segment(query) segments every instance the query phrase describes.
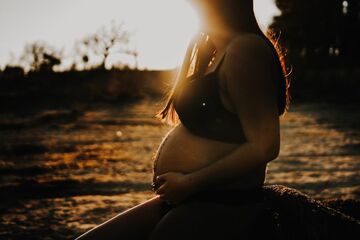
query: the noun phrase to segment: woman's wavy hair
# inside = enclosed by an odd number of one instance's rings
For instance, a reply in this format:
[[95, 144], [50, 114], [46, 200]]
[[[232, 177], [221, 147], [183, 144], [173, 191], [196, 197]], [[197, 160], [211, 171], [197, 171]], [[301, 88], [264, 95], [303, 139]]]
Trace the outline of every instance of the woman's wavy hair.
[[[214, 53], [214, 48], [209, 51], [208, 36], [202, 33], [195, 36], [190, 43], [186, 52], [185, 57], [176, 77], [175, 83], [170, 91], [167, 92], [165, 96], [166, 102], [164, 107], [160, 110], [159, 110], [155, 116], [163, 122], [173, 126], [179, 123], [180, 121], [173, 104], [175, 96], [180, 88], [181, 89], [183, 85], [186, 81], [189, 69], [196, 54], [200, 56], [196, 58], [195, 65], [195, 69], [192, 74], [200, 74], [205, 72], [207, 64], [200, 64], [209, 61], [203, 61], [204, 58], [211, 59], [211, 55], [205, 53]], [[286, 68], [284, 49], [279, 45], [279, 37], [275, 37], [275, 33], [269, 29], [265, 36], [269, 40], [277, 54], [278, 58], [278, 64], [281, 71], [281, 79], [279, 79], [279, 93], [278, 100], [279, 116], [284, 115], [288, 110], [290, 102], [290, 96], [289, 89], [290, 85], [289, 76], [290, 72]]]

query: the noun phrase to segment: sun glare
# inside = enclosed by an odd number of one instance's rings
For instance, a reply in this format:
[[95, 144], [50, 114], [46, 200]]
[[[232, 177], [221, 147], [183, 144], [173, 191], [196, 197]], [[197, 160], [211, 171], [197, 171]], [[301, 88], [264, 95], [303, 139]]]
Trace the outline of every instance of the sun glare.
[[[181, 62], [191, 36], [199, 29], [199, 20], [194, 9], [187, 0], [75, 0], [66, 0], [51, 2], [47, 0], [37, 0], [27, 1], [23, 3], [19, 0], [2, 0], [2, 6], [0, 10], [0, 28], [2, 33], [0, 37], [1, 46], [0, 51], [0, 67], [8, 63], [16, 63], [24, 48], [25, 44], [41, 41], [48, 43], [56, 48], [64, 50], [64, 57], [61, 69], [68, 69], [74, 61], [74, 43], [95, 32], [99, 27], [109, 25], [113, 19], [116, 22], [124, 22], [131, 35], [130, 48], [138, 51], [137, 59], [125, 54], [115, 53], [107, 59], [107, 67], [124, 64], [131, 66], [137, 66], [141, 69], [167, 69], [177, 67]], [[263, 29], [271, 22], [271, 18], [279, 12], [272, 0], [254, 0], [256, 14], [259, 22]], [[9, 53], [13, 56], [9, 58]]]
[[[191, 36], [199, 29], [199, 17], [189, 3], [184, 0], [154, 0], [146, 3], [143, 9], [153, 9], [153, 11], [145, 11], [141, 13], [141, 17], [136, 19], [141, 29], [137, 37], [137, 45], [140, 46], [139, 51], [144, 53], [138, 61], [145, 63], [151, 62], [152, 68], [163, 69], [172, 68], [180, 64]], [[273, 0], [254, 0], [255, 14], [262, 29], [265, 30], [271, 22], [274, 15], [280, 14], [279, 10], [275, 7]], [[154, 31], [154, 27], [157, 27], [156, 32]]]
[[140, 28], [136, 37], [136, 45], [139, 46], [139, 52], [143, 53], [139, 58], [139, 62], [151, 62], [152, 67], [157, 68], [166, 68], [173, 67], [180, 64], [189, 41], [191, 37], [198, 29], [199, 25], [199, 21], [195, 13], [189, 4], [183, 0], [174, 1], [162, 0], [158, 0], [149, 2], [149, 9], [154, 9], [154, 11], [144, 11], [141, 18], [138, 19]]

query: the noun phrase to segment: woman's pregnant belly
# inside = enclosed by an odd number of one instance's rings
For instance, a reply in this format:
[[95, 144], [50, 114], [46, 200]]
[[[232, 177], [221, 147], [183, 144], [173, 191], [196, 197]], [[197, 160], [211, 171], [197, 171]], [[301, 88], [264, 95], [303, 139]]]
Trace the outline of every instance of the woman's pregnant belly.
[[[171, 130], [167, 134], [159, 147], [155, 156], [154, 165], [154, 172], [155, 176], [168, 172], [176, 172], [189, 173], [200, 169], [207, 166], [222, 157], [230, 153], [240, 146], [239, 144], [227, 143], [200, 137], [195, 135], [188, 131], [184, 125], [181, 123]], [[261, 186], [263, 183], [265, 178], [266, 164], [243, 176], [241, 176], [234, 182], [226, 186], [214, 186], [218, 188], [229, 188], [244, 189]]]

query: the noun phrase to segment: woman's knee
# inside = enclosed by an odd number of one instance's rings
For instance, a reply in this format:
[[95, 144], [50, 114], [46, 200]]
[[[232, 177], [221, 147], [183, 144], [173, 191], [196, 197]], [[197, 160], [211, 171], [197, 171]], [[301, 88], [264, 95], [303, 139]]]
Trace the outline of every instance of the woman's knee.
[[165, 206], [163, 201], [157, 197], [151, 199], [125, 211], [110, 219], [85, 233], [77, 238], [75, 240], [80, 240], [119, 239], [139, 239], [146, 238], [160, 220], [165, 213], [164, 205]]

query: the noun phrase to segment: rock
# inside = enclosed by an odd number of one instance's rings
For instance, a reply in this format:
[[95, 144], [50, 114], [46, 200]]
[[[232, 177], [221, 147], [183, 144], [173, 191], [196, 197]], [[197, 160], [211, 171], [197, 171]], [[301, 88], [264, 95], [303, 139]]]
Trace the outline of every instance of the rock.
[[332, 208], [354, 218], [358, 220], [360, 220], [360, 200], [352, 199], [330, 199], [323, 202], [325, 205], [326, 206]]
[[[170, 210], [153, 231], [149, 239], [153, 240], [172, 239], [202, 239], [209, 240], [214, 239], [230, 240], [239, 239], [244, 240], [248, 239], [285, 240], [306, 240], [357, 239], [360, 233], [360, 221], [330, 207], [333, 203], [325, 203], [318, 201], [299, 191], [280, 185], [272, 185], [263, 187], [264, 199], [264, 203], [258, 212], [252, 214], [241, 209], [239, 213], [233, 211], [238, 211], [236, 207], [230, 212], [228, 207], [224, 208], [215, 203], [214, 205], [209, 202], [190, 202], [182, 204]], [[247, 226], [245, 222], [239, 221], [236, 219], [244, 219], [243, 215], [237, 218], [236, 214], [244, 214], [250, 218], [256, 219]]]
[[[332, 204], [320, 202], [299, 191], [280, 185], [264, 186], [264, 194], [265, 198], [264, 203], [265, 209], [254, 226], [253, 233], [257, 229], [266, 229], [266, 231], [260, 231], [261, 237], [267, 237], [267, 239], [292, 239], [290, 240], [305, 239], [313, 240], [322, 239], [352, 239], [360, 234], [360, 221], [335, 209], [330, 207]], [[355, 207], [360, 208], [359, 205]]]

